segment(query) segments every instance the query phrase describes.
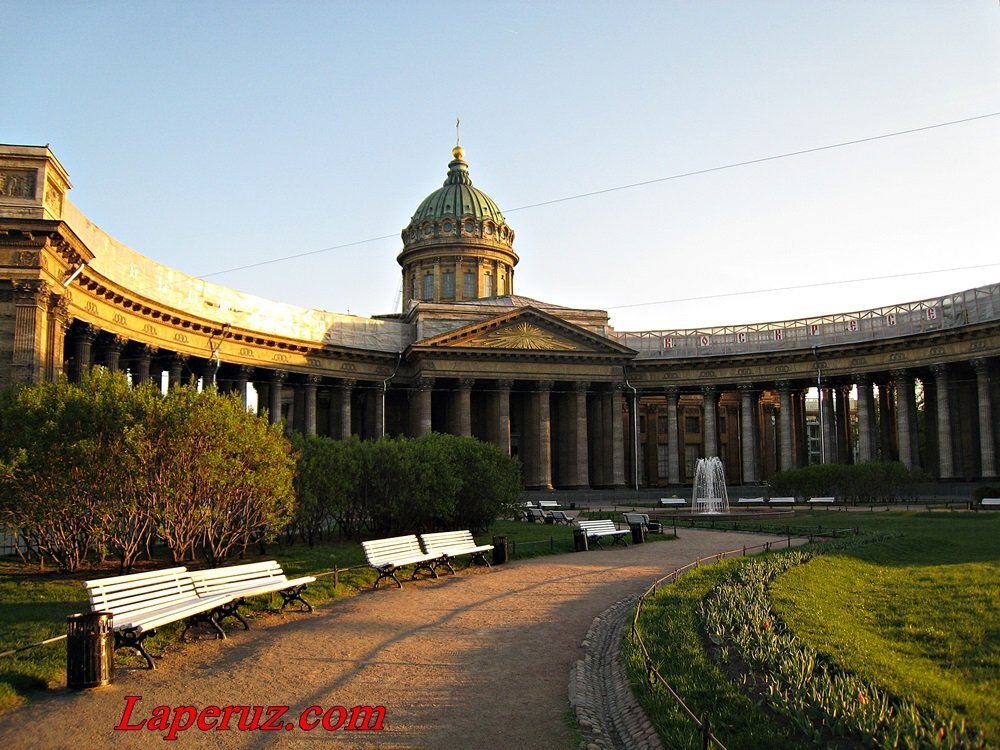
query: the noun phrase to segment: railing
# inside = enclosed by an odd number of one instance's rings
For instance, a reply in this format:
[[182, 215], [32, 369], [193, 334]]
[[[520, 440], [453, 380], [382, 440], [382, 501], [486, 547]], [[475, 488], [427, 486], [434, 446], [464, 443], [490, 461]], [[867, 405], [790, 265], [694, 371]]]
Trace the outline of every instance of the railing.
[[890, 339], [959, 328], [974, 324], [1000, 321], [1000, 283], [940, 297], [869, 310], [803, 319], [722, 327], [632, 332], [610, 332], [609, 337], [639, 352], [638, 359], [671, 359], [806, 349]]

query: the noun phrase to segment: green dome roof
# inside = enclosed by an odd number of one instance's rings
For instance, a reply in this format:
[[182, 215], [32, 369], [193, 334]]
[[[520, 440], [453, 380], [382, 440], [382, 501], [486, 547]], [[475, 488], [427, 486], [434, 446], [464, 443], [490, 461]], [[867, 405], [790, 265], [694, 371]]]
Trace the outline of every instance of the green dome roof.
[[463, 159], [464, 153], [461, 147], [457, 146], [453, 151], [454, 158], [449, 164], [449, 172], [443, 186], [426, 197], [413, 214], [410, 224], [416, 225], [428, 220], [435, 221], [445, 217], [461, 218], [471, 216], [479, 220], [490, 220], [499, 226], [507, 223], [498, 207], [488, 195], [473, 186], [468, 170], [468, 165]]

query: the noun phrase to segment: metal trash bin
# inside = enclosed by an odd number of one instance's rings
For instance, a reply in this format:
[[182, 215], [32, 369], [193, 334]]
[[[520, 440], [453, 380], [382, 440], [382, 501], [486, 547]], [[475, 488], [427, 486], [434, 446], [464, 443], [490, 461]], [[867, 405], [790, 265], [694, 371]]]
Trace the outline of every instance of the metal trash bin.
[[645, 542], [646, 538], [646, 528], [644, 524], [638, 523], [630, 524], [633, 545], [634, 544], [640, 544]]
[[82, 689], [108, 685], [113, 681], [114, 663], [114, 644], [113, 617], [111, 613], [103, 612], [72, 614], [67, 617], [67, 686], [72, 689]]
[[492, 539], [493, 548], [492, 553], [492, 565], [505, 564], [508, 560], [508, 540], [507, 536], [494, 536]]
[[576, 552], [585, 552], [589, 549], [587, 533], [582, 529], [574, 529], [574, 546]]

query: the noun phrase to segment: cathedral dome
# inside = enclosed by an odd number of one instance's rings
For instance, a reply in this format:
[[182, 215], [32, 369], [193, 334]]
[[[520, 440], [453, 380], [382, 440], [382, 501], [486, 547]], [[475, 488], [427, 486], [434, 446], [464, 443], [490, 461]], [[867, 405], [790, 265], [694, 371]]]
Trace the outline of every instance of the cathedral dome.
[[403, 248], [397, 259], [403, 270], [403, 310], [413, 301], [444, 302], [498, 296], [513, 293], [513, 268], [519, 260], [512, 248], [514, 234], [494, 201], [485, 193], [473, 186], [462, 146], [455, 146], [445, 183], [422, 201], [401, 233]]

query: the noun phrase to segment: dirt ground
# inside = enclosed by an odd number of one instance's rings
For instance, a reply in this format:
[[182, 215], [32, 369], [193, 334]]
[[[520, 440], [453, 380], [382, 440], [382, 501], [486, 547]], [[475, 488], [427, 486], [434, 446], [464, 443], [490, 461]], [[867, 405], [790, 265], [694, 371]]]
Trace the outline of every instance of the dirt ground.
[[[330, 747], [445, 750], [478, 747], [552, 750], [577, 748], [580, 740], [566, 697], [571, 666], [582, 656], [581, 644], [594, 618], [614, 603], [647, 587], [655, 578], [698, 557], [762, 543], [775, 537], [682, 529], [677, 540], [518, 561], [491, 568], [460, 569], [457, 575], [371, 591], [317, 609], [314, 614], [289, 613], [256, 621], [251, 632], [231, 628], [225, 642], [204, 638], [169, 650], [153, 670], [118, 668], [113, 686], [80, 692], [56, 691], [0, 717], [0, 747], [80, 750], [108, 747], [135, 748], [164, 747], [165, 730], [115, 730], [123, 720], [128, 696], [138, 696], [128, 721], [132, 726], [155, 715], [154, 707], [289, 706], [276, 731], [238, 731], [236, 715], [229, 731], [187, 729], [165, 747], [290, 748]], [[383, 731], [306, 730], [297, 725], [300, 714], [309, 707], [385, 706]]]

